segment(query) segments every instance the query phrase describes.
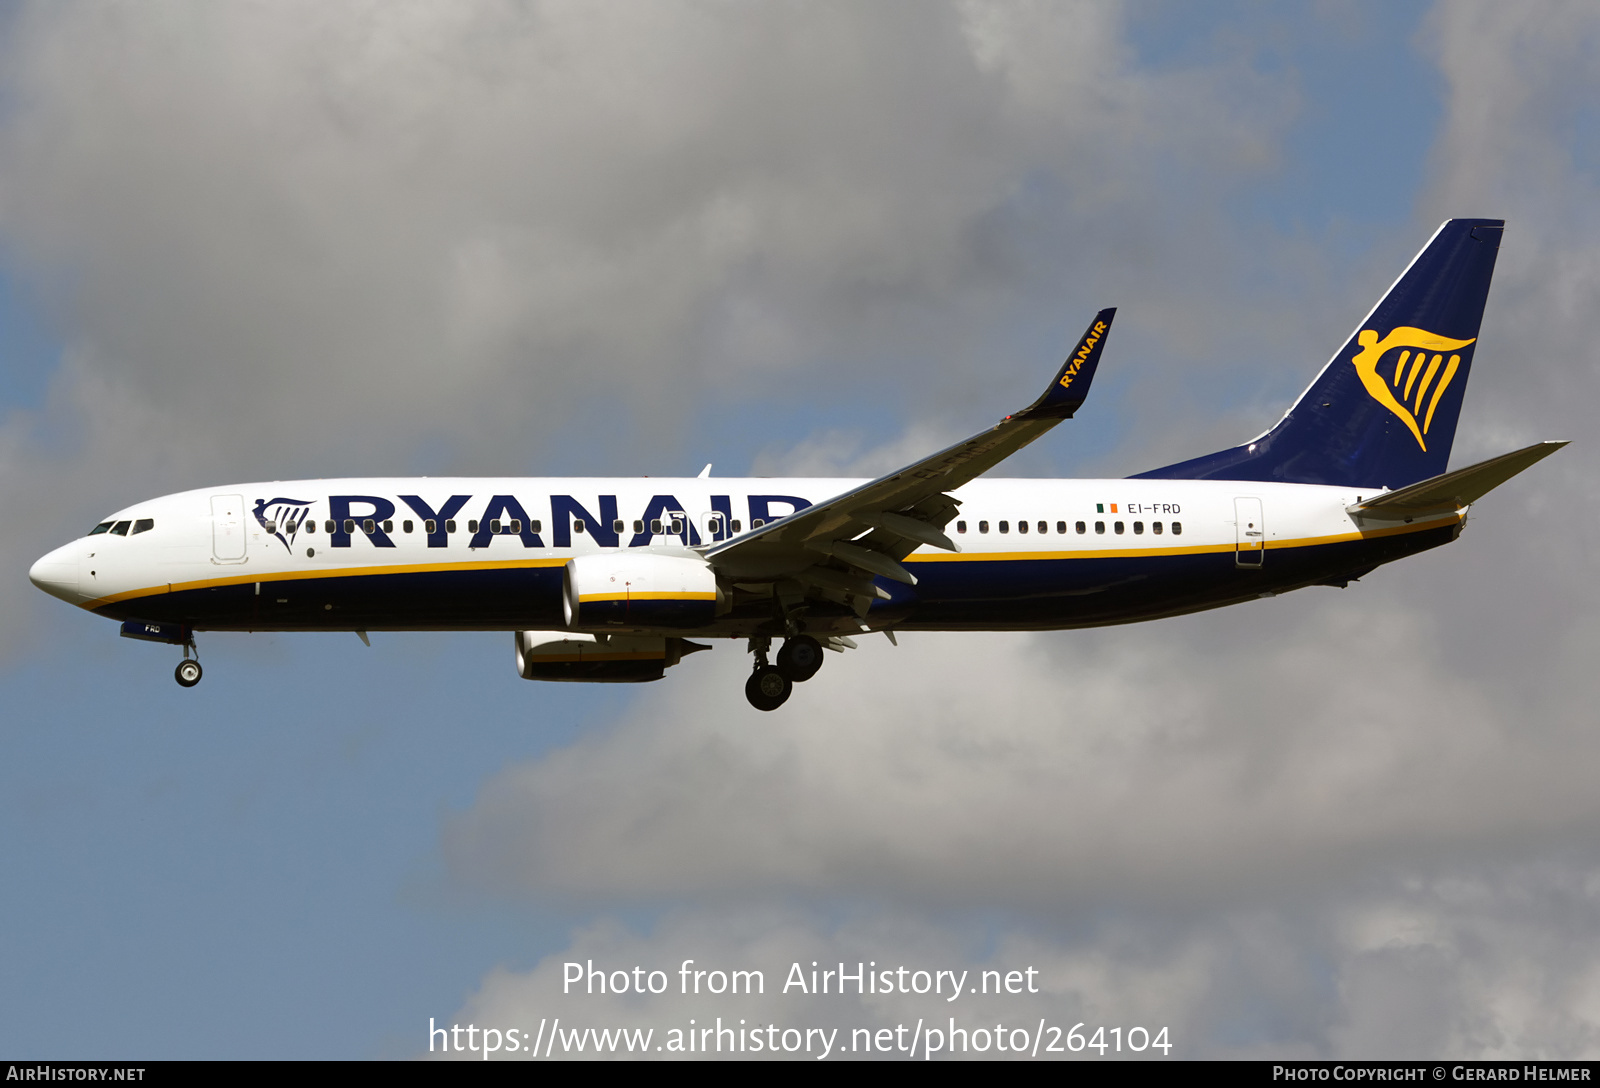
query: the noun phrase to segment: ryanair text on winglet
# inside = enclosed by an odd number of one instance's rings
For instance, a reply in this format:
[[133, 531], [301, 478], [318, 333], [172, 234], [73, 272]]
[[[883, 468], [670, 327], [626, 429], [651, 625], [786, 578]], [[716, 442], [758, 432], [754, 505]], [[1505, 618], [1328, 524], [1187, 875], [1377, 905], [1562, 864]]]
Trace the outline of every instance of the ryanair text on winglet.
[[1104, 334], [1107, 327], [1104, 322], [1097, 321], [1077, 350], [1058, 383], [1062, 388], [1067, 388], [1078, 373], [1081, 367]]

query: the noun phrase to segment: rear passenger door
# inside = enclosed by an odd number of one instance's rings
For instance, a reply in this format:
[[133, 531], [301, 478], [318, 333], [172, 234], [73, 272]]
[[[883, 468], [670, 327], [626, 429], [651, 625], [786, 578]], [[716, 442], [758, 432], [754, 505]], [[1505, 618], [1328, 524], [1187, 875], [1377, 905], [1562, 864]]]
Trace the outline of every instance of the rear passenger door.
[[1262, 502], [1258, 497], [1238, 497], [1234, 499], [1236, 518], [1236, 567], [1258, 569], [1263, 566], [1265, 538]]

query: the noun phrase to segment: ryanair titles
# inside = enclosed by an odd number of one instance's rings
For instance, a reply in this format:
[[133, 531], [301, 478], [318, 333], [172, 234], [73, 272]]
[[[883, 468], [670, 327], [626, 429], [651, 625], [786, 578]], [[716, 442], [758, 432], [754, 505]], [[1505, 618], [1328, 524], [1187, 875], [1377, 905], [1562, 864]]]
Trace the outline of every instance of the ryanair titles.
[[[640, 511], [622, 511], [617, 495], [598, 495], [592, 503], [564, 494], [550, 495], [545, 505], [514, 495], [426, 497], [413, 494], [395, 496], [345, 494], [328, 496], [324, 503], [290, 497], [256, 498], [253, 514], [258, 524], [291, 551], [300, 537], [325, 536], [328, 548], [350, 548], [358, 538], [377, 548], [396, 548], [394, 537], [420, 530], [429, 548], [447, 548], [464, 533], [469, 548], [487, 548], [499, 537], [517, 538], [524, 548], [545, 548], [544, 534], [548, 525], [551, 548], [571, 548], [574, 535], [587, 535], [600, 547], [642, 547], [662, 536], [676, 537], [687, 547], [727, 540], [745, 527], [734, 515], [732, 495], [710, 495], [709, 509], [691, 518], [687, 505], [671, 494], [653, 495]], [[810, 501], [798, 496], [772, 494], [743, 497], [750, 529], [811, 506]]]

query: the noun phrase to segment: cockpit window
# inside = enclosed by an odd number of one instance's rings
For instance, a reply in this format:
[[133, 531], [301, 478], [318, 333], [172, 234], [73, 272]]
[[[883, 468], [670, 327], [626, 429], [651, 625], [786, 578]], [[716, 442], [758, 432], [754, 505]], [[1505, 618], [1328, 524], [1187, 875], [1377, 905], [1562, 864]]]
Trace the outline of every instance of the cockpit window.
[[114, 523], [110, 521], [106, 521], [97, 525], [90, 531], [89, 536], [102, 534], [108, 532], [112, 527]]
[[131, 525], [131, 521], [117, 521], [110, 531], [112, 535], [126, 536]]
[[144, 532], [152, 530], [154, 526], [154, 520], [149, 518], [135, 520], [132, 528], [131, 535], [137, 535]]

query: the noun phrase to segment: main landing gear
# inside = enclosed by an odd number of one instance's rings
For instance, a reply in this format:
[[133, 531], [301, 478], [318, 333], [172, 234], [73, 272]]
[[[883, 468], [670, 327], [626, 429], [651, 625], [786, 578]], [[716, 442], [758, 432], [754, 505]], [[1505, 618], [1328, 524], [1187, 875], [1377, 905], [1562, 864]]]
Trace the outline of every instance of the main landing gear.
[[751, 705], [761, 711], [775, 710], [787, 700], [792, 691], [792, 682], [783, 675], [777, 666], [765, 663], [759, 657], [756, 666], [745, 686], [745, 694]]
[[776, 665], [769, 663], [767, 654], [771, 639], [764, 636], [750, 639], [750, 651], [756, 655], [754, 669], [745, 686], [746, 699], [758, 710], [767, 711], [775, 710], [789, 698], [794, 684], [808, 680], [816, 674], [822, 663], [822, 646], [814, 637], [801, 634], [786, 639], [778, 654]]
[[823, 660], [823, 649], [819, 641], [808, 635], [799, 635], [787, 639], [777, 655], [777, 667], [787, 678], [796, 683], [807, 681], [820, 670]]
[[[190, 688], [198, 684], [202, 677], [203, 671], [198, 659], [198, 651], [192, 636], [189, 641], [183, 645], [184, 658], [175, 669], [175, 680], [181, 687]], [[189, 657], [192, 649], [194, 653], [194, 658]]]

